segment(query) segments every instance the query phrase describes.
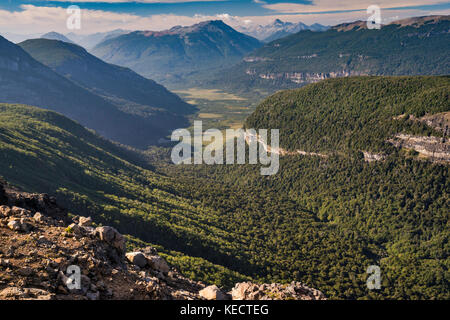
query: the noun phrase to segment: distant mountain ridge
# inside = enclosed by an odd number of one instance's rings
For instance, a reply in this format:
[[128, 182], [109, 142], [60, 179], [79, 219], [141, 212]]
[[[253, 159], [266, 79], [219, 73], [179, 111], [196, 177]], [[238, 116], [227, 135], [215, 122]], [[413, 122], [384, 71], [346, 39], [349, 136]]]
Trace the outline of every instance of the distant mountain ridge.
[[277, 18], [273, 23], [265, 25], [259, 25], [243, 26], [237, 29], [244, 33], [266, 42], [270, 42], [294, 33], [296, 33], [304, 30], [319, 31], [325, 31], [330, 27], [316, 23], [309, 26], [301, 22], [295, 23], [289, 22], [285, 22]]
[[[411, 27], [418, 28], [426, 24], [435, 24], [447, 21], [449, 21], [449, 16], [432, 15], [430, 16], [412, 17], [394, 21], [388, 24], [381, 26], [383, 27], [391, 25], [396, 25], [400, 27], [407, 27], [407, 26]], [[358, 20], [358, 21], [340, 24], [332, 27], [332, 29], [339, 31], [354, 31], [368, 29], [367, 25], [367, 21]]]
[[[121, 110], [114, 104], [107, 99], [86, 89], [54, 71], [34, 59], [20, 47], [0, 37], [0, 101], [8, 103], [19, 103], [38, 106], [59, 112], [89, 128], [93, 129], [105, 137], [126, 144], [143, 148], [155, 142], [162, 136], [166, 136], [168, 128], [159, 118], [152, 122], [139, 115], [128, 113]], [[172, 125], [185, 124], [184, 120], [173, 123]], [[40, 39], [39, 42], [55, 41]]]
[[65, 42], [74, 44], [75, 43], [64, 35], [56, 32], [50, 32], [41, 36], [40, 38], [44, 39], [53, 40], [57, 40]]
[[78, 34], [72, 32], [67, 34], [66, 37], [78, 44], [89, 50], [95, 47], [99, 43], [106, 40], [131, 32], [130, 30], [117, 29], [111, 31], [103, 32], [99, 32], [91, 34], [86, 35]]
[[184, 82], [186, 78], [209, 73], [213, 70], [236, 63], [246, 55], [262, 45], [257, 39], [238, 32], [221, 21], [217, 20], [202, 22], [193, 26], [185, 27], [177, 26], [165, 31], [136, 31], [104, 41], [96, 46], [91, 52], [103, 60], [119, 65], [128, 67], [142, 75], [163, 83], [169, 82]]
[[247, 56], [241, 63], [217, 74], [214, 80], [208, 82], [211, 87], [221, 86], [226, 89], [234, 91], [248, 91], [256, 88], [272, 92], [282, 89], [298, 87], [310, 83], [330, 78], [364, 75], [441, 75], [450, 73], [450, 16], [429, 16], [412, 18], [393, 22], [378, 29], [368, 30], [366, 22], [360, 21], [338, 25], [324, 32], [303, 31], [271, 42]]
[[87, 89], [106, 98], [112, 97], [111, 102], [116, 103], [115, 99], [121, 99], [117, 103], [119, 108], [123, 107], [124, 101], [129, 101], [131, 105], [127, 108], [123, 108], [123, 111], [149, 117], [163, 110], [179, 115], [192, 113], [196, 108], [186, 103], [182, 99], [154, 81], [145, 78], [126, 68], [107, 63], [90, 54], [83, 48], [77, 45], [54, 40], [36, 39], [26, 41], [18, 44], [35, 59], [51, 68], [58, 73], [66, 77]]

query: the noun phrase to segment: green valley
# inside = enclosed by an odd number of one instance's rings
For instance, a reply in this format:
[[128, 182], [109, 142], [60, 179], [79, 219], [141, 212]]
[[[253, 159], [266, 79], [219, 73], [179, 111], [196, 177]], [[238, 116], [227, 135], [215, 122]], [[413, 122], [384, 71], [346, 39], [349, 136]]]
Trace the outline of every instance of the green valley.
[[[185, 273], [197, 279], [207, 279], [227, 288], [234, 280], [251, 278], [263, 282], [283, 282], [300, 281], [322, 291], [330, 298], [355, 299], [448, 299], [449, 237], [449, 168], [447, 163], [427, 161], [385, 142], [396, 133], [432, 136], [443, 134], [416, 118], [449, 111], [448, 95], [450, 84], [449, 77], [359, 77], [325, 81], [299, 89], [277, 93], [261, 103], [245, 123], [246, 128], [280, 128], [282, 148], [327, 152], [326, 158], [299, 155], [282, 157], [279, 173], [273, 176], [261, 176], [256, 165], [173, 165], [170, 160], [170, 148], [151, 148], [145, 152], [118, 146], [86, 130], [78, 124], [56, 113], [26, 106], [1, 104], [0, 109], [0, 173], [6, 180], [26, 190], [53, 194], [73, 213], [93, 216], [95, 222], [112, 225], [129, 235], [129, 247], [137, 246], [145, 242], [154, 245]], [[366, 270], [369, 265], [379, 265], [382, 273], [382, 290], [369, 291], [366, 286]], [[385, 153], [384, 160], [368, 162], [361, 155], [362, 150]], [[216, 91], [202, 96], [221, 101], [230, 97]], [[206, 119], [213, 119], [214, 110], [200, 109]]]

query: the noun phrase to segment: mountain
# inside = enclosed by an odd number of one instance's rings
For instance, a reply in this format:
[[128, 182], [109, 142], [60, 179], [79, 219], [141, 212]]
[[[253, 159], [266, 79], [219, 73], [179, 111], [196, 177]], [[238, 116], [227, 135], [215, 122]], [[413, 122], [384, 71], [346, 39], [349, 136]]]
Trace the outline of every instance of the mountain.
[[131, 32], [131, 31], [127, 30], [118, 29], [107, 32], [100, 32], [86, 35], [82, 34], [77, 34], [72, 32], [66, 35], [66, 36], [74, 42], [82, 46], [88, 50], [92, 49], [98, 44], [103, 41]]
[[65, 42], [74, 44], [74, 42], [62, 34], [55, 32], [50, 32], [41, 36], [40, 38], [45, 39], [53, 40], [57, 40]]
[[[30, 104], [53, 110], [61, 113], [96, 131], [103, 136], [122, 143], [143, 148], [156, 141], [161, 137], [166, 135], [168, 131], [167, 122], [163, 122], [159, 119], [167, 116], [163, 113], [160, 118], [149, 119], [133, 114], [123, 112], [114, 104], [102, 97], [87, 90], [55, 72], [34, 59], [20, 47], [0, 37], [0, 101], [5, 102]], [[186, 120], [182, 120], [177, 123], [173, 123], [174, 126], [185, 124]], [[49, 40], [39, 40], [44, 42]]]
[[223, 71], [212, 77], [217, 81], [210, 81], [211, 86], [215, 87], [220, 86], [228, 90], [241, 91], [251, 91], [251, 89], [261, 89], [271, 92], [285, 88], [292, 88], [329, 78], [342, 77], [357, 75], [435, 75], [450, 73], [450, 59], [448, 54], [450, 39], [450, 16], [430, 16], [398, 21], [384, 26], [379, 30], [375, 29], [371, 30], [367, 29], [366, 23], [359, 22], [340, 25], [323, 32], [303, 31], [272, 42], [257, 50], [247, 57], [238, 65]]
[[[184, 102], [176, 95], [154, 81], [142, 77], [129, 69], [106, 63], [90, 54], [83, 48], [77, 45], [54, 40], [34, 39], [19, 44], [26, 52], [30, 54], [33, 58], [86, 89], [103, 97], [112, 103], [117, 105], [118, 109], [131, 114], [139, 115], [145, 118], [160, 117], [159, 121], [180, 123], [182, 119], [176, 116], [194, 112], [194, 107]], [[174, 125], [167, 124], [167, 131]], [[163, 117], [172, 118], [164, 120]], [[171, 116], [168, 112], [174, 113]]]
[[244, 56], [262, 45], [258, 40], [238, 32], [219, 20], [203, 22], [189, 27], [177, 26], [165, 31], [156, 32], [150, 31], [136, 31], [101, 42], [91, 52], [101, 59], [111, 63], [127, 67], [144, 76], [163, 83], [177, 83], [184, 82], [187, 77], [192, 78], [203, 75], [208, 75], [211, 71], [238, 62]]
[[296, 23], [288, 22], [284, 22], [279, 19], [277, 19], [272, 23], [264, 26], [260, 25], [253, 25], [240, 27], [239, 30], [244, 33], [266, 42], [270, 42], [294, 33], [296, 33], [304, 30], [319, 31], [326, 31], [328, 27], [316, 23], [310, 26], [307, 25], [301, 22]]

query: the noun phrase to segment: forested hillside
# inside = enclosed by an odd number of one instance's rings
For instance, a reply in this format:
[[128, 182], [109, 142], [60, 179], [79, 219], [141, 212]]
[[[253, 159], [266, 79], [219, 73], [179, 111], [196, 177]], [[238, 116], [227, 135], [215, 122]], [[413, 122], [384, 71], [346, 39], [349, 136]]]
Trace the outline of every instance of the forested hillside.
[[244, 92], [257, 89], [272, 92], [282, 89], [292, 88], [329, 78], [364, 75], [444, 75], [450, 72], [449, 43], [450, 16], [428, 16], [396, 21], [381, 28], [370, 30], [361, 26], [366, 26], [365, 22], [336, 26], [324, 32], [303, 31], [271, 42], [252, 53], [237, 65], [219, 73], [205, 83], [211, 86], [218, 86], [237, 92]]
[[[294, 155], [282, 157], [279, 173], [270, 177], [260, 177], [258, 168], [253, 166], [167, 166], [162, 169], [165, 173], [190, 181], [197, 181], [188, 190], [187, 196], [211, 205], [227, 218], [233, 232], [247, 234], [250, 248], [259, 259], [255, 264], [263, 265], [266, 271], [257, 271], [275, 280], [296, 278], [319, 287], [332, 297], [416, 299], [449, 297], [449, 279], [448, 273], [450, 248], [447, 242], [449, 235], [449, 163], [433, 163], [412, 153], [396, 148], [386, 140], [396, 133], [405, 132], [420, 135], [443, 135], [417, 119], [420, 115], [441, 113], [450, 109], [448, 95], [450, 83], [448, 77], [361, 77], [330, 80], [295, 90], [278, 93], [264, 101], [246, 123], [246, 128], [280, 128], [281, 147], [291, 150], [297, 149], [326, 152], [326, 157]], [[383, 278], [382, 289], [378, 291], [368, 291], [364, 283], [366, 267], [373, 264], [380, 266]], [[385, 156], [381, 160], [368, 162], [362, 156], [362, 150], [382, 152]]]
[[57, 196], [58, 202], [68, 208], [72, 213], [92, 215], [96, 222], [115, 226], [121, 231], [141, 238], [132, 240], [129, 245], [145, 246], [144, 240], [156, 245], [160, 251], [168, 255], [169, 261], [194, 278], [223, 285], [228, 285], [247, 278], [221, 266], [215, 265], [205, 259], [190, 257], [178, 251], [191, 252], [195, 257], [212, 256], [217, 262], [222, 254], [227, 259], [235, 259], [225, 254], [225, 243], [229, 243], [232, 238], [228, 233], [205, 221], [205, 216], [214, 216], [214, 212], [202, 206], [197, 202], [179, 196], [177, 191], [178, 181], [155, 173], [136, 154], [119, 147], [87, 130], [80, 125], [56, 113], [32, 107], [20, 105], [0, 104], [0, 175], [12, 184], [30, 192], [44, 192]]
[[387, 141], [397, 133], [405, 133], [427, 135], [442, 135], [423, 123], [409, 120], [409, 116], [421, 117], [428, 114], [450, 111], [450, 76], [425, 77], [356, 77], [328, 80], [299, 89], [283, 91], [271, 96], [259, 105], [256, 110], [246, 121], [245, 126], [249, 128], [280, 128], [280, 146], [289, 150], [300, 150], [329, 153], [349, 153], [359, 151], [384, 152], [393, 152], [392, 144]]
[[[259, 166], [251, 165], [220, 166], [198, 165], [172, 165], [169, 159], [170, 149], [152, 148], [144, 155], [120, 148], [96, 136], [79, 125], [55, 113], [25, 106], [0, 105], [0, 175], [28, 191], [46, 192], [57, 195], [62, 204], [77, 213], [93, 215], [95, 221], [115, 226], [122, 232], [137, 238], [134, 242], [146, 241], [191, 257], [177, 259], [186, 272], [201, 278], [212, 274], [215, 282], [225, 286], [244, 275], [262, 282], [283, 282], [300, 281], [320, 290], [329, 298], [366, 299], [377, 298], [414, 299], [449, 299], [449, 187], [449, 164], [431, 162], [382, 143], [395, 130], [424, 134], [439, 134], [435, 130], [411, 118], [391, 118], [404, 113], [419, 115], [448, 111], [448, 77], [377, 78], [363, 77], [327, 81], [294, 91], [279, 93], [264, 101], [245, 126], [281, 125], [281, 146], [322, 151], [328, 153], [326, 157], [294, 155], [282, 157], [279, 172], [273, 176], [260, 176]], [[370, 264], [381, 267], [382, 289], [370, 291], [366, 288], [367, 268]], [[384, 160], [368, 162], [359, 156], [359, 150], [367, 142], [367, 149], [386, 152]], [[330, 128], [314, 131], [321, 119]], [[301, 121], [309, 111], [312, 115], [304, 128]], [[306, 144], [306, 134], [310, 134], [313, 142]], [[350, 96], [355, 96], [355, 104], [348, 101]], [[333, 107], [342, 116], [332, 115]]]

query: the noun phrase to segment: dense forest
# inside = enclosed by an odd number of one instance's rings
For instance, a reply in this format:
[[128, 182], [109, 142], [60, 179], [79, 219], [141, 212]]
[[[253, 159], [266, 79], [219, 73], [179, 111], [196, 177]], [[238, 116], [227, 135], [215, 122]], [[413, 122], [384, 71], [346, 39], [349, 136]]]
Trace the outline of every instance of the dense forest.
[[[449, 77], [377, 78], [364, 77], [326, 81], [297, 90], [277, 94], [264, 101], [246, 123], [246, 127], [271, 128], [281, 124], [281, 147], [325, 151], [328, 157], [282, 156], [278, 175], [261, 177], [258, 165], [173, 165], [170, 161], [170, 148], [152, 148], [144, 154], [109, 142], [58, 114], [31, 107], [12, 105], [0, 105], [0, 175], [10, 182], [27, 190], [52, 193], [73, 213], [93, 215], [95, 222], [116, 226], [121, 232], [129, 234], [129, 248], [152, 243], [186, 274], [227, 287], [236, 279], [288, 282], [298, 280], [322, 291], [330, 298], [362, 299], [385, 298], [408, 299], [449, 299], [449, 206], [449, 165], [423, 160], [412, 154], [385, 144], [384, 140], [394, 133], [439, 134], [433, 129], [406, 117], [397, 120], [392, 118], [405, 113], [419, 115], [448, 111]], [[370, 291], [365, 284], [368, 265], [380, 265], [383, 288]], [[358, 155], [363, 146], [365, 150], [386, 152], [386, 159], [368, 163]]]
[[299, 149], [309, 151], [331, 153], [342, 152], [347, 153], [363, 150], [377, 152], [393, 152], [393, 146], [386, 141], [398, 132], [426, 135], [440, 134], [422, 122], [409, 120], [409, 116], [420, 117], [425, 115], [448, 111], [450, 107], [449, 98], [450, 76], [433, 77], [420, 76], [418, 77], [356, 77], [327, 80], [298, 89], [282, 91], [269, 97], [258, 106], [254, 113], [247, 118], [245, 126], [249, 128], [280, 128], [280, 145], [289, 150]]

